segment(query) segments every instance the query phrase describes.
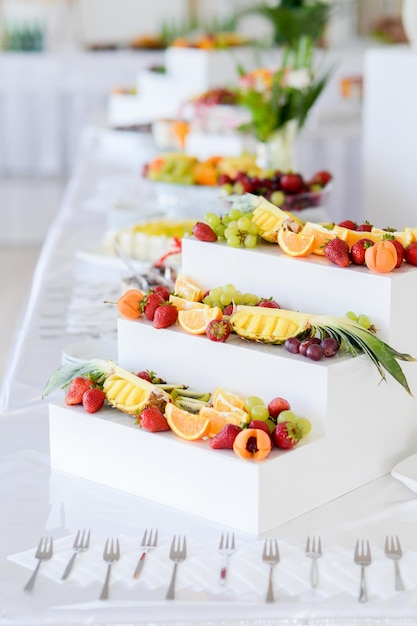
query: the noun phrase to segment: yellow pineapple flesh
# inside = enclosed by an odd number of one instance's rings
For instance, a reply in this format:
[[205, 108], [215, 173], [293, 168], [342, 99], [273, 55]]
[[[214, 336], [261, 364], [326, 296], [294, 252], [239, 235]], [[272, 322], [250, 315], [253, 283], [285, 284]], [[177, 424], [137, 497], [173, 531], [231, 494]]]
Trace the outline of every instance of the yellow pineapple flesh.
[[234, 331], [243, 338], [258, 341], [264, 343], [281, 344], [288, 338], [295, 337], [308, 331], [309, 325], [308, 317], [291, 311], [253, 306], [238, 306], [230, 319], [230, 322]]

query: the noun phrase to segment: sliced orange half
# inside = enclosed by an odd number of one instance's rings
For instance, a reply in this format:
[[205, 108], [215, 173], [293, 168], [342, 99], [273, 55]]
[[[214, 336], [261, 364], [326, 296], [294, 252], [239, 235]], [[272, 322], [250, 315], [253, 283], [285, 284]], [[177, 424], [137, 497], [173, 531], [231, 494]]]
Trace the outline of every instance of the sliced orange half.
[[303, 257], [309, 255], [313, 250], [315, 246], [315, 237], [313, 233], [309, 234], [303, 234], [302, 232], [296, 233], [286, 229], [285, 226], [279, 229], [277, 238], [278, 244], [283, 252], [288, 255], [294, 257]]
[[208, 418], [195, 415], [177, 407], [172, 402], [165, 405], [165, 416], [172, 431], [178, 436], [187, 440], [197, 440], [207, 436], [210, 425], [210, 421]]
[[185, 309], [178, 311], [178, 322], [183, 329], [187, 332], [196, 335], [205, 334], [207, 326], [212, 320], [218, 320], [222, 319], [222, 311], [220, 307], [211, 307], [205, 304], [204, 308]]
[[175, 284], [174, 289], [174, 294], [181, 297], [191, 301], [198, 302], [202, 300], [204, 294], [201, 288], [198, 284], [188, 277], [182, 274], [178, 274]]
[[175, 295], [171, 294], [169, 298], [169, 302], [175, 306], [179, 310], [186, 310], [198, 308], [205, 308], [209, 306], [201, 302], [192, 301]]
[[305, 236], [313, 234], [315, 242], [312, 251], [313, 254], [324, 256], [324, 247], [326, 243], [337, 236], [333, 229], [330, 229], [321, 224], [310, 222], [306, 222], [302, 228], [301, 233]]
[[226, 424], [230, 423], [236, 425], [240, 425], [241, 421], [238, 413], [229, 411], [220, 412], [211, 407], [203, 406], [198, 413], [200, 417], [209, 419], [210, 424], [207, 434], [211, 438], [215, 436]]

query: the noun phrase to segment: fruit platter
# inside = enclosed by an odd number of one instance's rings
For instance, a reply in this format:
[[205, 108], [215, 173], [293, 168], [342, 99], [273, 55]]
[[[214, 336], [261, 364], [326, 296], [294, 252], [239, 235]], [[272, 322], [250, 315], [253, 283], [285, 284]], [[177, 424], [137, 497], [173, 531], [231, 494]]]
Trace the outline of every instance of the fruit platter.
[[246, 154], [239, 157], [230, 157], [214, 156], [202, 161], [195, 157], [184, 153], [166, 153], [155, 158], [144, 166], [142, 174], [146, 178], [157, 183], [156, 192], [160, 202], [166, 208], [184, 204], [187, 208], [195, 202], [195, 215], [201, 215], [208, 205], [221, 198], [227, 202], [229, 197], [249, 193], [266, 198], [273, 204], [286, 211], [298, 212], [322, 207], [326, 204], [331, 188], [332, 174], [324, 170], [315, 172], [309, 179], [298, 172], [265, 171], [256, 164], [256, 155]]
[[[117, 361], [97, 359], [60, 366], [45, 383], [44, 398], [63, 388], [57, 402], [49, 404], [52, 466], [249, 532], [261, 533], [389, 472], [397, 461], [412, 453], [417, 430], [413, 395], [417, 388], [417, 338], [403, 329], [414, 327], [413, 310], [405, 304], [414, 287], [417, 262], [417, 229], [379, 228], [367, 223], [355, 224], [347, 220], [339, 224], [303, 222], [297, 214], [282, 210], [264, 197], [249, 193], [239, 196], [223, 214], [210, 213], [194, 223], [191, 234], [182, 238], [181, 267], [172, 288], [164, 285], [122, 290], [119, 298], [102, 306], [118, 307]], [[238, 480], [251, 489], [251, 505], [235, 494]], [[122, 453], [108, 466], [115, 444]], [[146, 484], [136, 478], [146, 472]], [[356, 398], [353, 407], [345, 394]], [[149, 472], [157, 460], [158, 472]], [[294, 480], [280, 480], [281, 476], [292, 476]], [[395, 414], [396, 429], [390, 428]]]

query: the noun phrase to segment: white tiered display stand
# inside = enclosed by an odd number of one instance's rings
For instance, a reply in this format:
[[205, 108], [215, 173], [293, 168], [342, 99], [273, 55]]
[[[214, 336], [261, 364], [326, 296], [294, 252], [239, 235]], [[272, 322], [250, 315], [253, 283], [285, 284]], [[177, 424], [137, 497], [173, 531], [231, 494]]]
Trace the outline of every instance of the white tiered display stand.
[[[120, 365], [131, 371], [151, 369], [170, 382], [185, 383], [193, 389], [213, 391], [216, 385], [245, 396], [257, 395], [268, 401], [277, 395], [287, 398], [295, 412], [312, 420], [312, 432], [292, 451], [275, 450], [262, 462], [242, 461], [230, 450], [212, 450], [206, 441], [192, 442], [181, 440], [171, 433], [150, 434], [140, 430], [131, 419], [111, 409], [87, 416], [82, 409], [51, 405], [50, 422], [52, 465], [57, 468], [250, 533], [260, 534], [390, 472], [393, 466], [414, 450], [417, 427], [414, 399], [389, 375], [384, 383], [374, 365], [364, 355], [353, 358], [345, 354], [316, 362], [288, 353], [283, 347], [262, 345], [244, 341], [235, 336], [221, 345], [202, 336], [188, 335], [176, 326], [162, 331], [154, 329], [149, 322], [118, 320], [118, 359]], [[407, 303], [408, 295], [414, 288], [417, 270], [409, 265], [389, 274], [373, 274], [362, 267], [340, 268], [329, 264], [324, 258], [291, 259], [272, 246], [263, 246], [255, 251], [232, 249], [222, 244], [206, 244], [186, 238], [183, 242], [183, 272], [206, 289], [232, 282], [238, 288], [267, 297], [274, 296], [285, 308], [321, 314], [343, 315], [348, 310], [367, 313], [379, 330], [379, 335], [398, 350], [417, 356], [417, 338], [405, 329], [414, 327], [413, 314]], [[417, 363], [401, 363], [412, 391], [417, 394]]]
[[382, 228], [390, 226], [400, 230], [407, 226], [413, 227], [416, 223], [417, 193], [416, 159], [417, 149], [417, 82], [415, 78], [417, 71], [417, 49], [404, 45], [371, 50], [366, 53], [364, 77], [365, 91], [363, 119], [364, 206], [366, 219]]

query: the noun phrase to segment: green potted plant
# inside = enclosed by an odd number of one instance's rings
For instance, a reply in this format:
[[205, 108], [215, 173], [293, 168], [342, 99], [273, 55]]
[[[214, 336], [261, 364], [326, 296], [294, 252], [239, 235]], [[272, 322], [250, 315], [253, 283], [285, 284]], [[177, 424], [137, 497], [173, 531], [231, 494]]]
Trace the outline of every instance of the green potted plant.
[[331, 11], [333, 7], [330, 3], [319, 0], [281, 0], [273, 4], [265, 2], [258, 4], [248, 10], [246, 14], [257, 14], [266, 18], [272, 26], [273, 30], [273, 42], [278, 45], [294, 45], [303, 35], [309, 37], [316, 45], [323, 34], [324, 28], [328, 20]]

